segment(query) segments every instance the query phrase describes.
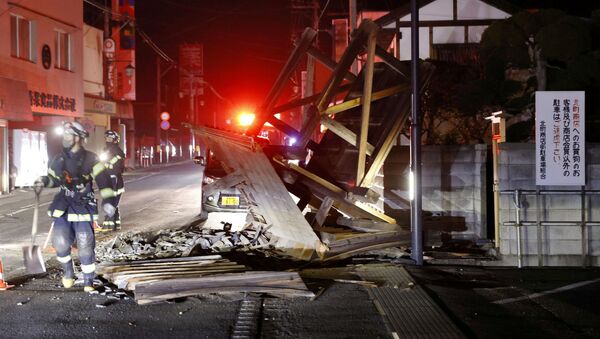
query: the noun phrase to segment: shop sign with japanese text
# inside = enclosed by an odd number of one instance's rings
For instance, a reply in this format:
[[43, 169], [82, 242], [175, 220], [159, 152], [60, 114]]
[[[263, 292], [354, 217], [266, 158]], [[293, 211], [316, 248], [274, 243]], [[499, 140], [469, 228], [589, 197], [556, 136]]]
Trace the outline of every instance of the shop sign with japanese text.
[[42, 92], [30, 90], [29, 93], [30, 103], [33, 111], [41, 111], [44, 109], [51, 109], [56, 111], [69, 112], [76, 112], [76, 98], [68, 97], [51, 93]]
[[536, 97], [536, 185], [559, 186], [585, 186], [585, 91], [537, 91]]

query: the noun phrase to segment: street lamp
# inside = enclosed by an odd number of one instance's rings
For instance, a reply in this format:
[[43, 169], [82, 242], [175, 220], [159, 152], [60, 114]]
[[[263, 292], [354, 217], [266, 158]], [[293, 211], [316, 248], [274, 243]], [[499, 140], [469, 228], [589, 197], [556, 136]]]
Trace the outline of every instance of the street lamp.
[[494, 219], [495, 241], [495, 246], [498, 250], [500, 246], [500, 237], [499, 233], [500, 229], [500, 215], [499, 211], [500, 193], [499, 181], [498, 158], [499, 149], [498, 147], [498, 143], [505, 142], [505, 119], [503, 111], [492, 112], [494, 113], [484, 118], [492, 123], [492, 139], [493, 173], [493, 182], [494, 204]]

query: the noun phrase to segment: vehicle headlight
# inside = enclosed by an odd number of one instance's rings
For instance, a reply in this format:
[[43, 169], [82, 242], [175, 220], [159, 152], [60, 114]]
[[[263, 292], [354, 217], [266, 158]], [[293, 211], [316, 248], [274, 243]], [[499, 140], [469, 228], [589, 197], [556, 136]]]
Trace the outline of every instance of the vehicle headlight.
[[207, 201], [211, 202], [214, 201], [214, 197], [211, 195], [210, 195], [207, 197]]
[[99, 156], [99, 160], [104, 162], [104, 161], [108, 160], [108, 154], [105, 152], [101, 153]]

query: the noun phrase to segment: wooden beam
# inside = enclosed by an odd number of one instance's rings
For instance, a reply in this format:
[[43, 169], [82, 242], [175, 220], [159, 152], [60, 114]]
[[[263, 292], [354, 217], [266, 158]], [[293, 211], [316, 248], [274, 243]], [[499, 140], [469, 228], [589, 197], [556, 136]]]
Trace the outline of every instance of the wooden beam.
[[[399, 112], [392, 128], [382, 143], [375, 151], [376, 154], [366, 175], [360, 183], [360, 187], [370, 187], [384, 163], [391, 150], [395, 139], [397, 138], [408, 118], [410, 111], [407, 98], [402, 101], [398, 107], [399, 108]], [[422, 91], [429, 82], [433, 71], [431, 64], [422, 64], [420, 65], [423, 78], [420, 83], [421, 85], [420, 91]]]
[[315, 219], [319, 227], [323, 226], [326, 219], [333, 204], [334, 200], [334, 199], [328, 196], [326, 196], [323, 200], [319, 209], [317, 212]]
[[[352, 145], [356, 147], [357, 145], [357, 135], [339, 122], [328, 117], [323, 117], [320, 122], [326, 127], [333, 133]], [[366, 150], [367, 155], [372, 155], [374, 150], [374, 146], [368, 143]]]
[[264, 102], [258, 111], [256, 118], [253, 124], [246, 133], [248, 136], [257, 136], [269, 115], [284, 87], [285, 82], [289, 79], [291, 74], [297, 66], [300, 61], [312, 44], [317, 35], [317, 31], [309, 27], [307, 27], [302, 34], [300, 42], [295, 48], [292, 54], [291, 54], [284, 67], [279, 74], [274, 84], [270, 90]]
[[379, 46], [376, 46], [375, 54], [380, 58], [381, 58], [383, 62], [395, 71], [409, 80], [408, 74], [410, 73], [410, 69], [398, 59]]
[[372, 92], [374, 65], [375, 49], [377, 41], [377, 36], [378, 30], [373, 29], [369, 33], [367, 44], [367, 59], [364, 72], [363, 96], [360, 133], [358, 137], [358, 161], [357, 168], [356, 183], [360, 183], [364, 177], [366, 164], [366, 155], [368, 133], [370, 116], [370, 112]]
[[298, 143], [299, 146], [306, 147], [315, 129], [318, 125], [320, 120], [320, 112], [323, 112], [329, 104], [336, 93], [336, 89], [341, 83], [346, 73], [358, 54], [363, 50], [364, 42], [368, 37], [368, 33], [379, 28], [370, 20], [366, 19], [361, 24], [359, 28], [354, 33], [354, 37], [344, 52], [341, 58], [316, 103], [316, 107], [309, 109], [309, 117], [306, 123], [303, 127], [301, 131], [302, 136]]
[[410, 114], [410, 105], [409, 96], [407, 96], [398, 103], [397, 110], [397, 114], [393, 115], [397, 118], [393, 121], [392, 126], [381, 143], [376, 146], [375, 155], [369, 168], [363, 179], [358, 185], [362, 187], [371, 187], [376, 177], [390, 152], [395, 140], [397, 139], [405, 124]]
[[345, 195], [346, 191], [330, 182], [322, 178], [303, 168], [292, 163], [281, 161], [283, 160], [276, 157], [272, 158], [274, 162], [291, 169], [299, 173], [308, 178], [332, 192]]
[[[272, 115], [267, 121], [275, 128], [287, 135], [295, 138], [298, 140], [300, 137], [301, 133], [286, 123]], [[313, 150], [317, 150], [319, 147], [319, 145], [311, 140], [309, 140], [307, 147]]]
[[344, 52], [337, 66], [329, 80], [328, 83], [322, 93], [323, 95], [317, 103], [317, 107], [320, 113], [328, 106], [335, 93], [334, 90], [340, 84], [352, 63], [358, 54], [363, 50], [364, 42], [368, 39], [370, 32], [378, 30], [378, 27], [370, 20], [366, 19], [361, 23], [360, 27], [356, 30], [353, 38], [349, 45]]
[[297, 145], [304, 148], [310, 143], [312, 135], [315, 129], [319, 125], [320, 119], [320, 113], [315, 105], [310, 105], [307, 111], [307, 119], [300, 132], [300, 137], [298, 141]]
[[[306, 105], [315, 102], [319, 97], [322, 93], [318, 93], [307, 97], [303, 98], [292, 101], [273, 108], [271, 114], [274, 114], [287, 111], [293, 109], [297, 107]], [[337, 94], [342, 93], [350, 89], [351, 84], [344, 84], [337, 88]]]
[[[325, 114], [330, 115], [335, 114], [360, 106], [362, 103], [362, 97], [358, 97], [341, 103], [337, 105], [329, 106], [324, 112]], [[379, 91], [373, 93], [371, 98], [371, 102], [379, 100], [410, 89], [410, 86], [407, 84], [400, 84], [402, 85], [395, 86]]]
[[239, 184], [247, 179], [243, 173], [239, 170], [235, 170], [237, 171], [230, 173], [223, 177], [209, 184], [203, 186], [204, 194], [205, 196], [211, 195], [224, 189], [230, 188], [235, 186]]
[[273, 161], [283, 166], [291, 169], [295, 171], [334, 194], [331, 196], [337, 195], [336, 199], [333, 204], [335, 208], [348, 214], [352, 214], [351, 209], [347, 207], [355, 208], [378, 220], [393, 224], [397, 223], [395, 219], [376, 209], [367, 204], [352, 198], [347, 198], [348, 194], [349, 193], [332, 183], [305, 169], [292, 163], [285, 162], [280, 158], [274, 157]]
[[[329, 69], [331, 70], [335, 70], [337, 65], [335, 61], [328, 57], [316, 48], [312, 47], [308, 49], [308, 54], [320, 62]], [[354, 82], [357, 78], [358, 77], [354, 74], [350, 72], [346, 72], [344, 75], [345, 79], [351, 81], [349, 82]]]

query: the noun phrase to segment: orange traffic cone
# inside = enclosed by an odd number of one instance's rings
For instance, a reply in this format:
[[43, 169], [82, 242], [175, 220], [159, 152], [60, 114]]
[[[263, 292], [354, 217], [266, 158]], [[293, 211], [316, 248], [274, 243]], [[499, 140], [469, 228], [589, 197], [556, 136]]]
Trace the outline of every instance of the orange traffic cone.
[[3, 270], [2, 261], [0, 258], [0, 291], [3, 291], [13, 287], [13, 285], [9, 285], [4, 281], [3, 274]]

